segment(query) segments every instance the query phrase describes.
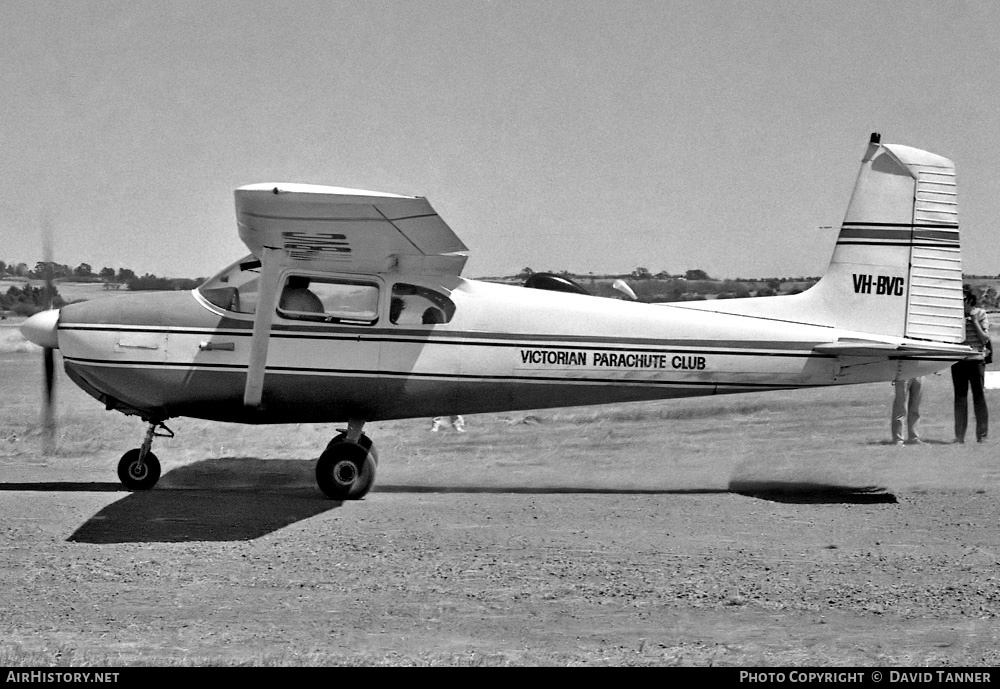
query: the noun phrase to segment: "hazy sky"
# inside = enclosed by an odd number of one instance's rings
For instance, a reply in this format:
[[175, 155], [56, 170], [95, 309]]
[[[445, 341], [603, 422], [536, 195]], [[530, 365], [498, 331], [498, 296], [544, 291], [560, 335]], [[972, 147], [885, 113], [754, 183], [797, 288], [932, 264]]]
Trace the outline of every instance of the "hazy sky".
[[253, 182], [307, 182], [425, 196], [470, 248], [467, 277], [508, 274], [520, 269], [625, 272], [639, 266], [676, 273], [697, 267], [716, 277], [820, 275], [827, 266], [835, 235], [844, 213], [870, 132], [951, 158], [957, 165], [966, 272], [1000, 274], [1000, 253], [992, 236], [1000, 216], [1000, 3], [989, 0], [828, 1], [589, 0], [323, 0], [319, 2], [6, 0], [0, 1], [0, 186], [0, 260], [34, 262], [41, 259], [40, 225], [47, 217], [54, 228], [56, 261], [183, 277], [206, 276], [247, 252], [237, 237], [232, 190]]

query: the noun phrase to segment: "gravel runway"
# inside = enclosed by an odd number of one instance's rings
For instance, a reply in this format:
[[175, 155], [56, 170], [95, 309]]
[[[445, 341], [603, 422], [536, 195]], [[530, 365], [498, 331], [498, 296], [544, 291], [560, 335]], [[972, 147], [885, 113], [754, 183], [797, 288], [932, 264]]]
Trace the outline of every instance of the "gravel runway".
[[[8, 481], [0, 492], [0, 570], [4, 660], [30, 664], [511, 665], [717, 665], [995, 666], [1000, 664], [1000, 619], [996, 497], [982, 490], [926, 491], [905, 495], [804, 489], [760, 494], [744, 491], [570, 492], [439, 491], [385, 484], [360, 502], [338, 504], [293, 481], [274, 490], [161, 488], [145, 493], [122, 493], [114, 483]], [[303, 469], [297, 462], [284, 462], [277, 473], [293, 477]]]

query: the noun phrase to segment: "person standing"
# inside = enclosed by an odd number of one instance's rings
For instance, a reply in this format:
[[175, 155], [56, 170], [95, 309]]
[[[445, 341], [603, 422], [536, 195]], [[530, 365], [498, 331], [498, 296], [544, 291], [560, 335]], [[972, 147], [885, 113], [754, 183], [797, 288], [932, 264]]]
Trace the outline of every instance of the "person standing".
[[951, 369], [954, 391], [955, 443], [964, 443], [968, 420], [968, 393], [971, 389], [976, 425], [976, 442], [985, 442], [988, 434], [988, 410], [984, 392], [985, 382], [985, 370], [984, 351], [989, 339], [989, 325], [985, 310], [977, 306], [977, 297], [968, 289], [964, 295], [965, 327], [966, 333], [965, 344], [980, 352], [980, 357], [956, 362]]
[[[892, 411], [891, 426], [892, 437], [895, 445], [914, 444], [923, 444], [917, 429], [917, 424], [920, 418], [920, 408], [922, 397], [922, 389], [923, 381], [922, 376], [908, 379], [894, 381], [895, 395]], [[903, 426], [905, 420], [906, 426], [906, 438], [903, 437]]]

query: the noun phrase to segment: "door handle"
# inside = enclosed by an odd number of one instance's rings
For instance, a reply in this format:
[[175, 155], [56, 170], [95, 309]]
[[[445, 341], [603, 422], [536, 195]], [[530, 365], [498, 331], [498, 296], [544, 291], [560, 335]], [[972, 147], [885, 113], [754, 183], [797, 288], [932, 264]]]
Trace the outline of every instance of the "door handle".
[[224, 342], [202, 341], [199, 345], [199, 349], [205, 351], [210, 351], [214, 350], [223, 351], [235, 351], [235, 342]]

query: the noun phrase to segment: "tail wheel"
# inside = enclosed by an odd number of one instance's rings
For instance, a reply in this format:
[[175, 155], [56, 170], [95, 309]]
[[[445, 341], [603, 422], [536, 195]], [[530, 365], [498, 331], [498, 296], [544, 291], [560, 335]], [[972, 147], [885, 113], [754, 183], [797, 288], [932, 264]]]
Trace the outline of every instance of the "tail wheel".
[[316, 479], [321, 490], [329, 497], [336, 500], [360, 500], [367, 494], [374, 483], [377, 463], [374, 453], [364, 446], [363, 441], [368, 440], [369, 447], [371, 441], [362, 437], [362, 444], [350, 443], [338, 436], [327, 447], [316, 463]]
[[127, 488], [131, 490], [147, 490], [153, 488], [160, 476], [161, 470], [160, 464], [155, 454], [148, 452], [140, 465], [139, 461], [140, 449], [136, 448], [128, 451], [120, 459], [117, 470], [120, 481]]

